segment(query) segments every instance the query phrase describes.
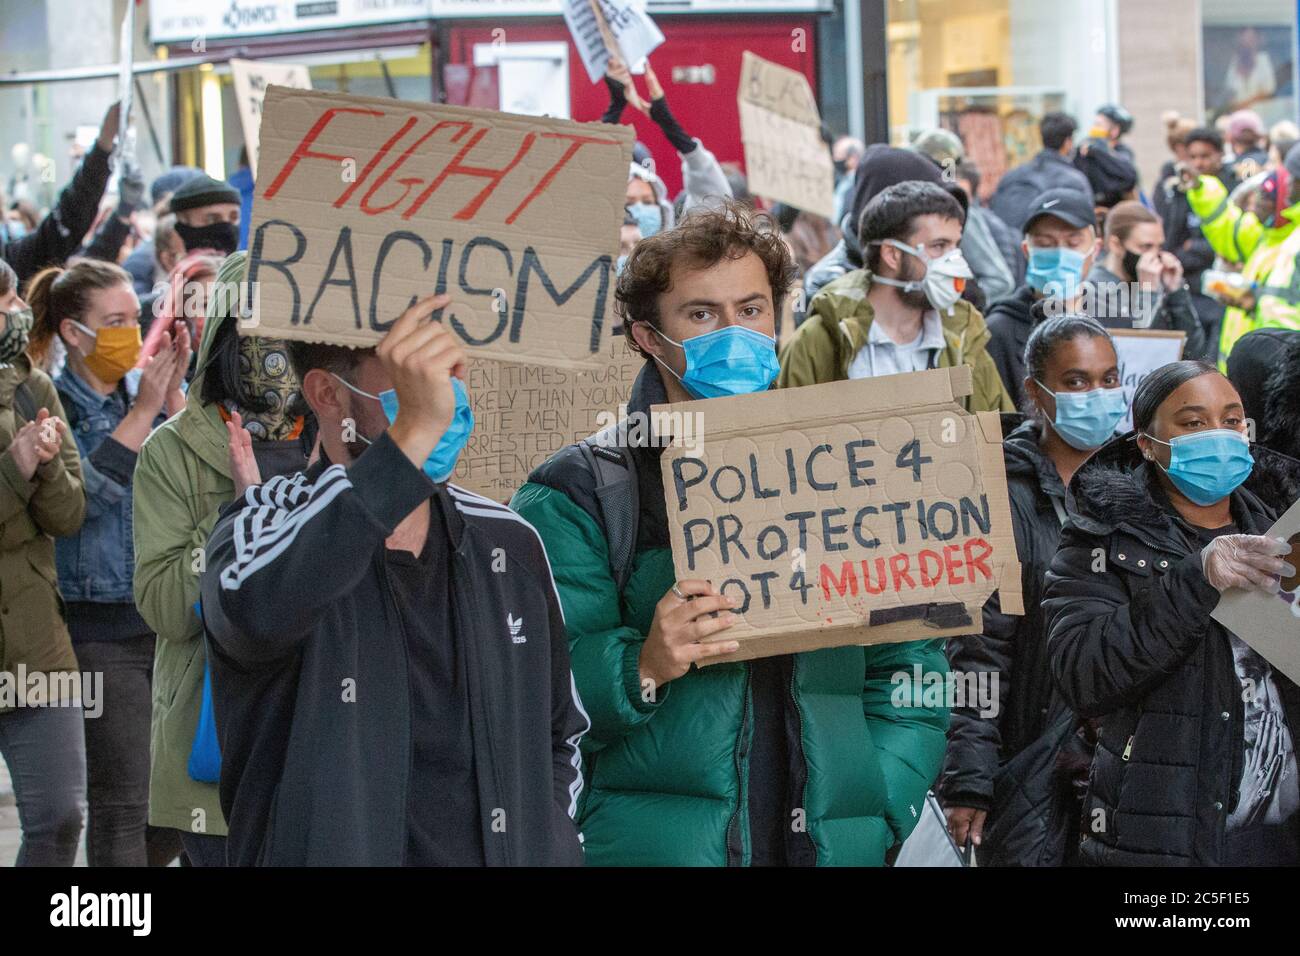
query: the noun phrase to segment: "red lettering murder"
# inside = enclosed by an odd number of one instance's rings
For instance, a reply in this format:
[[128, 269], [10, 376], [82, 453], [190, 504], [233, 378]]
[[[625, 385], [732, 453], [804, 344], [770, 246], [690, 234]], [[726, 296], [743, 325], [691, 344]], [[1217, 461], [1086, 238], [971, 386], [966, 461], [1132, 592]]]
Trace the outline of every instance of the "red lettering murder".
[[[977, 581], [977, 575], [986, 580], [993, 580], [993, 572], [988, 561], [995, 549], [983, 538], [972, 538], [959, 545], [948, 545], [941, 551], [923, 550], [915, 555], [899, 554], [856, 562], [843, 561], [837, 573], [831, 566], [824, 563], [820, 566], [820, 581], [824, 599], [830, 600], [833, 592], [840, 597], [857, 596], [860, 589], [866, 595], [880, 595], [888, 589], [896, 593], [918, 588], [914, 573], [919, 576], [921, 588], [937, 588], [943, 584], [956, 585]], [[861, 567], [861, 579], [858, 573], [858, 563]]]

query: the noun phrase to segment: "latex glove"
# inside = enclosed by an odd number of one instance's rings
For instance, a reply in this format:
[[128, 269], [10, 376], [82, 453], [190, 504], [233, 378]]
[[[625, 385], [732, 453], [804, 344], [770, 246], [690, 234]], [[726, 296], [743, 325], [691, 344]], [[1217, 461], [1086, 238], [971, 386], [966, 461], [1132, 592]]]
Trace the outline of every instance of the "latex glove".
[[1291, 546], [1286, 540], [1260, 535], [1222, 535], [1209, 543], [1201, 552], [1202, 567], [1205, 578], [1216, 590], [1223, 592], [1231, 588], [1254, 589], [1270, 593], [1278, 593], [1281, 578], [1295, 576], [1296, 568], [1280, 557], [1290, 554]]

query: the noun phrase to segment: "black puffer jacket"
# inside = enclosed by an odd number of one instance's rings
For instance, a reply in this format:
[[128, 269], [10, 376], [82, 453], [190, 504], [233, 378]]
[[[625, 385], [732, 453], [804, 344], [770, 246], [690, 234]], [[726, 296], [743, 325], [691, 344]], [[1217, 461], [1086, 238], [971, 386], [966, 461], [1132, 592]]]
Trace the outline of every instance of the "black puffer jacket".
[[1062, 529], [1053, 500], [1068, 512], [1065, 488], [1052, 461], [1040, 450], [1040, 423], [1021, 415], [1003, 414], [1004, 454], [1013, 526], [1020, 563], [1025, 612], [1024, 616], [1003, 615], [996, 591], [984, 606], [984, 633], [951, 639], [947, 648], [951, 669], [958, 673], [996, 673], [998, 677], [998, 715], [982, 718], [975, 707], [953, 708], [948, 735], [949, 744], [939, 785], [944, 804], [973, 807], [998, 812], [992, 805], [995, 773], [1000, 762], [1009, 759], [1042, 734], [1050, 697], [1050, 679], [1042, 602], [1044, 577], [1057, 550]]
[[[1066, 701], [1082, 716], [1103, 718], [1084, 809], [1080, 856], [1082, 862], [1103, 865], [1216, 865], [1224, 858], [1225, 821], [1237, 801], [1244, 760], [1243, 696], [1227, 631], [1210, 617], [1220, 595], [1203, 577], [1199, 544], [1190, 526], [1168, 509], [1166, 497], [1128, 435], [1110, 441], [1080, 469], [1070, 485], [1077, 509], [1064, 530], [1059, 552], [1048, 573], [1045, 605], [1052, 675]], [[1257, 463], [1246, 483], [1231, 496], [1232, 517], [1242, 533], [1262, 534], [1300, 492], [1300, 462], [1256, 445], [1251, 449]], [[1290, 727], [1300, 728], [1300, 688], [1274, 671]]]

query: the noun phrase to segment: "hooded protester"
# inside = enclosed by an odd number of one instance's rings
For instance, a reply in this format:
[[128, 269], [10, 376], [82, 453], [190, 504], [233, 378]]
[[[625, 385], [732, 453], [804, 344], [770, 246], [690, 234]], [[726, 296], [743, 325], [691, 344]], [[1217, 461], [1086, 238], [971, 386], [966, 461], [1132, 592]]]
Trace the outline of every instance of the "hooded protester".
[[963, 233], [961, 248], [974, 274], [978, 284], [991, 302], [1013, 293], [1023, 278], [1025, 265], [1018, 238], [1002, 220], [979, 201], [980, 171], [973, 162], [963, 161], [954, 166], [958, 184], [968, 199], [967, 217]]
[[302, 470], [314, 435], [300, 408], [298, 381], [289, 363], [287, 343], [275, 339], [236, 335], [236, 317], [242, 298], [237, 290], [245, 275], [246, 253], [238, 253], [224, 261], [208, 304], [195, 374], [182, 411], [154, 431], [141, 447], [134, 476], [134, 596], [141, 615], [157, 635], [149, 808], [150, 824], [178, 829], [187, 853], [195, 865], [224, 865], [226, 826], [213, 773], [191, 758], [206, 742], [197, 736], [204, 695], [206, 664], [201, 622], [195, 610], [207, 541], [221, 508], [233, 498], [235, 487], [230, 469], [226, 423], [238, 412], [254, 440], [252, 447], [263, 477]]
[[[606, 432], [558, 452], [531, 474], [510, 505], [536, 527], [550, 554], [568, 629], [574, 677], [593, 724], [583, 746], [592, 770], [578, 815], [591, 865], [715, 866], [877, 865], [908, 836], [942, 755], [945, 708], [893, 705], [891, 676], [899, 672], [936, 674], [946, 667], [939, 641], [848, 647], [696, 667], [739, 646], [727, 637], [738, 603], [703, 580], [675, 580], [659, 460], [667, 437], [641, 425], [655, 403], [758, 392], [769, 388], [777, 372], [774, 337], [777, 307], [794, 279], [789, 253], [767, 220], [732, 204], [687, 217], [678, 228], [640, 242], [619, 279], [617, 298], [628, 343], [647, 359], [633, 386], [627, 418]], [[599, 486], [596, 455], [635, 481], [625, 507]]]
[[1045, 602], [1053, 679], [1068, 705], [1081, 717], [1102, 719], [1090, 774], [1079, 853], [1082, 863], [1097, 865], [1294, 865], [1300, 862], [1300, 776], [1293, 737], [1300, 714], [1300, 689], [1211, 615], [1224, 592], [1236, 588], [1274, 595], [1300, 562], [1286, 541], [1265, 535], [1279, 513], [1300, 497], [1300, 462], [1248, 441], [1244, 407], [1233, 385], [1207, 362], [1184, 360], [1159, 368], [1140, 383], [1133, 401], [1134, 434], [1111, 440], [1081, 467], [1070, 484], [1075, 506], [1047, 578]]
[[865, 268], [853, 270], [826, 286], [810, 303], [808, 316], [781, 350], [780, 388], [967, 364], [973, 369], [974, 390], [965, 400], [969, 411], [1010, 411], [1014, 408], [986, 348], [990, 336], [981, 314], [962, 298], [963, 287], [972, 276], [960, 250], [963, 210], [952, 194], [934, 183], [906, 181], [883, 190], [862, 212], [860, 243], [867, 250]]
[[857, 166], [854, 188], [848, 213], [840, 223], [842, 237], [838, 244], [808, 271], [804, 281], [805, 297], [809, 303], [825, 285], [855, 269], [861, 269], [864, 264], [859, 238], [861, 214], [867, 204], [885, 189], [898, 183], [911, 180], [942, 184], [941, 172], [927, 157], [912, 150], [895, 148], [884, 144], [873, 144], [866, 149]]
[[32, 232], [20, 237], [0, 239], [0, 260], [9, 264], [16, 274], [19, 283], [24, 283], [45, 266], [62, 264], [78, 250], [98, 215], [100, 202], [111, 174], [109, 163], [119, 125], [120, 104], [114, 103], [106, 113], [97, 138], [86, 153], [68, 185], [61, 191], [53, 209]]
[[534, 530], [506, 507], [448, 483], [474, 425], [465, 353], [450, 328], [429, 318], [450, 304], [450, 296], [435, 294], [408, 306], [373, 350], [296, 341], [289, 347], [294, 371], [320, 425], [319, 458], [304, 472], [262, 480], [251, 442], [236, 416], [227, 426], [237, 498], [212, 529], [202, 584], [202, 613], [212, 665], [212, 698], [221, 740], [221, 798], [229, 824], [230, 865], [568, 866], [582, 863], [582, 845], [573, 820], [583, 785], [579, 741], [589, 725], [571, 677], [564, 622], [544, 548]]
[[[77, 533], [87, 510], [77, 446], [66, 424], [65, 411], [53, 384], [26, 354], [34, 314], [19, 296], [15, 269], [0, 261], [0, 593], [4, 605], [0, 620], [0, 673], [10, 678], [0, 697], [0, 753], [13, 779], [21, 831], [17, 865], [70, 867], [74, 863], [82, 829], [86, 784], [83, 711], [77, 660], [65, 620], [56, 577], [55, 538]], [[103, 703], [86, 699], [89, 708]]]
[[1047, 571], [1058, 548], [1062, 528], [1074, 506], [1066, 490], [1074, 473], [1093, 451], [1111, 438], [1127, 409], [1116, 350], [1108, 333], [1095, 321], [1079, 314], [1048, 319], [1035, 327], [1026, 346], [1024, 388], [1031, 397], [1033, 415], [1003, 415], [1004, 456], [1025, 612], [1021, 617], [1003, 614], [997, 591], [985, 603], [983, 633], [948, 640], [950, 670], [966, 679], [973, 673], [996, 690], [996, 706], [983, 713], [974, 702], [953, 709], [945, 767], [938, 788], [954, 839], [960, 847], [970, 838], [979, 853], [979, 865], [1060, 865], [1070, 860], [1077, 841], [1058, 828], [1035, 833], [1034, 824], [1053, 801], [1066, 806], [1062, 818], [1077, 822], [1079, 807], [1073, 799], [1061, 799], [1073, 781], [1060, 779], [1057, 760], [1035, 760], [1032, 774], [1014, 767], [998, 770], [1031, 747], [1075, 754], [1084, 743], [1074, 741], [1077, 724], [1052, 690], [1045, 620], [1041, 603]]
[[634, 162], [629, 165], [629, 175], [625, 198], [626, 209], [636, 222], [642, 238], [648, 237], [673, 226], [675, 220], [673, 204], [667, 200], [667, 187], [661, 178], [649, 168]]
[[1300, 219], [1300, 145], [1289, 150], [1283, 166], [1242, 184], [1233, 194], [1250, 209], [1231, 200], [1226, 185], [1216, 177], [1186, 170], [1180, 183], [1192, 210], [1200, 218], [1200, 228], [1217, 255], [1231, 263], [1242, 263], [1241, 277], [1253, 290], [1245, 296], [1228, 303], [1223, 315], [1217, 351], [1219, 368], [1226, 371], [1228, 358], [1237, 340], [1253, 329], [1266, 326], [1300, 329], [1300, 302], [1290, 290], [1300, 239], [1288, 244]]
[[[56, 541], [57, 569], [67, 624], [83, 675], [99, 675], [109, 704], [100, 714], [88, 714], [84, 730], [88, 786], [87, 861], [90, 866], [144, 866], [151, 859], [146, 833], [154, 637], [133, 604], [132, 478], [139, 447], [153, 428], [185, 405], [181, 386], [190, 355], [189, 334], [162, 340], [157, 354], [139, 371], [139, 307], [128, 272], [115, 265], [87, 258], [65, 269], [50, 267], [34, 277], [27, 290], [34, 316], [33, 343], [59, 338], [68, 358], [55, 383], [78, 447], [86, 501], [86, 518], [79, 531]], [[167, 839], [172, 855], [178, 851], [178, 841]]]
[[229, 184], [203, 174], [188, 179], [173, 193], [169, 202], [169, 212], [176, 214], [176, 230], [188, 252], [204, 249], [213, 250], [223, 256], [228, 256], [238, 248], [241, 210], [241, 197], [239, 191]]
[[1247, 418], [1255, 422], [1258, 444], [1300, 460], [1300, 330], [1262, 329], [1247, 334], [1240, 339], [1228, 360], [1228, 378], [1241, 395]]

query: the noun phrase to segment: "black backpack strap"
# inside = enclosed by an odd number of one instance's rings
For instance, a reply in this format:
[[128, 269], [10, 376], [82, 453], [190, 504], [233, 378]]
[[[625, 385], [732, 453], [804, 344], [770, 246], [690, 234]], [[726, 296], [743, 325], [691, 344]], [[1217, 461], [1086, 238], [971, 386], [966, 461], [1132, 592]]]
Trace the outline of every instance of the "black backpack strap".
[[620, 423], [610, 426], [579, 442], [578, 447], [586, 466], [595, 479], [595, 494], [608, 547], [610, 569], [620, 593], [630, 577], [637, 542], [639, 515], [639, 493], [636, 466], [631, 452], [626, 446], [626, 427]]
[[26, 424], [34, 421], [38, 413], [35, 397], [27, 380], [23, 380], [16, 388], [14, 395], [14, 404]]

